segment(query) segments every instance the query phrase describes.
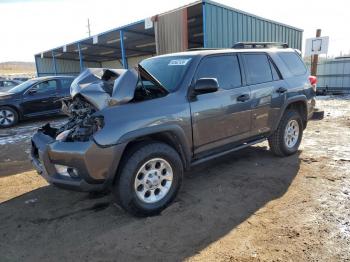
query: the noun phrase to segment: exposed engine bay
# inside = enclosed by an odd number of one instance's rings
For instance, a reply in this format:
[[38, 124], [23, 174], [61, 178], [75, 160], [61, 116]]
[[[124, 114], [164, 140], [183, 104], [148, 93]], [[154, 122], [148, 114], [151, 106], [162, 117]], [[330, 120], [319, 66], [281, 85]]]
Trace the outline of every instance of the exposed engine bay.
[[72, 83], [70, 92], [71, 98], [62, 100], [62, 112], [69, 116], [68, 122], [58, 128], [54, 128], [47, 124], [40, 129], [43, 133], [52, 137], [59, 141], [69, 142], [78, 141], [88, 141], [94, 133], [103, 128], [104, 123], [103, 116], [98, 115], [98, 111], [110, 106], [122, 105], [126, 103], [139, 102], [164, 96], [169, 93], [160, 83], [141, 67], [139, 66], [138, 70], [134, 69], [127, 70], [121, 69], [110, 69], [96, 68], [84, 70]]
[[69, 117], [68, 121], [63, 125], [57, 128], [51, 127], [50, 124], [47, 124], [40, 129], [43, 133], [52, 137], [59, 141], [69, 142], [78, 141], [87, 141], [98, 130], [103, 127], [103, 118], [100, 116], [92, 116], [97, 111], [91, 104], [84, 100], [84, 98], [78, 96], [73, 99], [73, 101], [62, 101], [62, 109]]

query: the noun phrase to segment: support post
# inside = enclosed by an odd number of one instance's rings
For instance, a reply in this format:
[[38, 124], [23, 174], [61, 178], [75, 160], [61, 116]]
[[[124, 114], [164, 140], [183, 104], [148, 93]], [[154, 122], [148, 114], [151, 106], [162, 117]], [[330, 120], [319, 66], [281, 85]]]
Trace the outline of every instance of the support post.
[[38, 65], [37, 56], [35, 56], [35, 60], [36, 70], [36, 76], [39, 77], [39, 69]]
[[188, 48], [188, 9], [186, 8], [183, 9], [182, 22], [182, 50], [180, 51], [186, 51]]
[[80, 66], [80, 72], [82, 72], [84, 68], [83, 63], [82, 55], [81, 52], [80, 43], [76, 44], [78, 45], [79, 58]]
[[[311, 72], [312, 77], [317, 75], [317, 69], [318, 59], [318, 55], [316, 54], [312, 56]], [[321, 29], [317, 29], [316, 33], [316, 37], [320, 37], [321, 35]]]
[[206, 29], [206, 9], [205, 4], [206, 4], [203, 0], [202, 5], [202, 14], [203, 20], [202, 18], [203, 22], [202, 20], [203, 26], [202, 25], [203, 32], [203, 48], [207, 48], [207, 44]]
[[122, 30], [118, 31], [120, 32], [120, 44], [122, 59], [123, 68], [126, 69], [128, 69], [128, 65], [125, 51], [124, 40], [124, 31]]
[[57, 67], [56, 63], [55, 54], [53, 50], [52, 53], [52, 58], [53, 64], [54, 74], [57, 75]]

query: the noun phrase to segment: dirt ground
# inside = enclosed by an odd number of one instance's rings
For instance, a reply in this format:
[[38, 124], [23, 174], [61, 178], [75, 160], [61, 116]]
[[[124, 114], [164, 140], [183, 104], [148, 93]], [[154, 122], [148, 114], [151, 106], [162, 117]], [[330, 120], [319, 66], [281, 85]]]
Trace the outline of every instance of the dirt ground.
[[[300, 150], [297, 154], [286, 158], [275, 157], [268, 150], [266, 142], [205, 164], [186, 174], [182, 189], [175, 202], [159, 216], [141, 219], [132, 217], [111, 202], [111, 195], [100, 196], [62, 190], [49, 185], [33, 171], [27, 159], [31, 133], [43, 122], [25, 123], [12, 130], [0, 131], [0, 243], [0, 261], [202, 261], [350, 261], [350, 97], [326, 97], [319, 99], [318, 104], [326, 113], [324, 121], [311, 121], [305, 133]], [[54, 123], [60, 123], [61, 119], [49, 119]]]

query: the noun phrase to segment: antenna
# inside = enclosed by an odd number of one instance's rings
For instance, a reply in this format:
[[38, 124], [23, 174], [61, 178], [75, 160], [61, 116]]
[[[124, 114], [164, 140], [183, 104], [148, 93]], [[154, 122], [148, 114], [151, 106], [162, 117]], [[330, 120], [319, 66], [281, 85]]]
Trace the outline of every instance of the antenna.
[[87, 20], [87, 26], [88, 32], [87, 32], [89, 37], [91, 37], [91, 32], [89, 18]]

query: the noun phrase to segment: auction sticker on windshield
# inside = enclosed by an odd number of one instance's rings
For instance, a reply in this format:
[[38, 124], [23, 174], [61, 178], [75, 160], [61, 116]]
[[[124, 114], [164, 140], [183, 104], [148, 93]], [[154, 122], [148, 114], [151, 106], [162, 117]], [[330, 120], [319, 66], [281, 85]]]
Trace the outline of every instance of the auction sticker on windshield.
[[188, 59], [175, 59], [170, 61], [168, 65], [171, 66], [183, 66], [187, 64], [191, 59], [190, 58]]

